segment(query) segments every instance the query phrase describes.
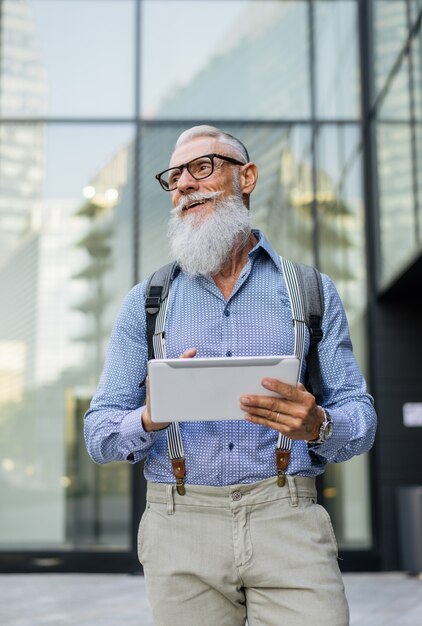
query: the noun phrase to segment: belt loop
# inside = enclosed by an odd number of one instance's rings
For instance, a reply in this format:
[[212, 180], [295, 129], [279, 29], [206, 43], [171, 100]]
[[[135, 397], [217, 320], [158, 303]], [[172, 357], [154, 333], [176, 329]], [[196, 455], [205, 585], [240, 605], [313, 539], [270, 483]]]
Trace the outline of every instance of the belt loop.
[[173, 489], [173, 485], [169, 483], [166, 487], [167, 495], [167, 514], [169, 515], [173, 515], [174, 513], [174, 508]]
[[290, 498], [291, 506], [293, 507], [297, 507], [298, 505], [298, 501], [297, 488], [295, 480], [296, 479], [292, 476], [288, 475], [286, 476], [287, 480], [290, 494]]

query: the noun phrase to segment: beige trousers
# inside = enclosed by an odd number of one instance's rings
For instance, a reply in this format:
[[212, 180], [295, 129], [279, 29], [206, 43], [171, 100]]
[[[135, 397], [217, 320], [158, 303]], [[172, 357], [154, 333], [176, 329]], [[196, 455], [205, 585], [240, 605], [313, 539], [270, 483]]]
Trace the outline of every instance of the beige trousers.
[[316, 504], [315, 480], [303, 477], [288, 477], [285, 487], [278, 487], [274, 477], [257, 483], [220, 487], [186, 486], [186, 495], [179, 496], [173, 485], [148, 483], [147, 506], [140, 523], [138, 541], [139, 558], [143, 566], [147, 591], [155, 626], [243, 626], [247, 620], [249, 626], [345, 626], [349, 625], [348, 608], [341, 575], [337, 562], [337, 546], [329, 515], [322, 506]]

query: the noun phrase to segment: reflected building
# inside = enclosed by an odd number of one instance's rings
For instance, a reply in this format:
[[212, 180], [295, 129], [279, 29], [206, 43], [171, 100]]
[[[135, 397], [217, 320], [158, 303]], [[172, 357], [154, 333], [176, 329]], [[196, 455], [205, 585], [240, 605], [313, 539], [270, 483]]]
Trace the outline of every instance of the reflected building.
[[[165, 119], [183, 119], [190, 115], [195, 118], [200, 110], [203, 117], [211, 119], [227, 119], [227, 102], [230, 102], [231, 119], [269, 119], [281, 116], [285, 112], [295, 119], [308, 119], [310, 114], [308, 47], [306, 2], [269, 2], [263, 11], [260, 2], [251, 1], [246, 3], [235, 25], [231, 24], [217, 39], [214, 52], [187, 85], [173, 88], [158, 110], [158, 116]], [[266, 94], [263, 98], [257, 100], [257, 94]], [[287, 49], [293, 54], [285, 55]]]
[[77, 210], [75, 216], [86, 223], [84, 236], [74, 243], [80, 249], [85, 251], [85, 259], [82, 267], [73, 274], [72, 280], [84, 285], [84, 296], [73, 303], [73, 308], [81, 313], [83, 317], [82, 332], [73, 336], [74, 341], [82, 343], [85, 347], [85, 361], [89, 378], [94, 388], [103, 367], [105, 350], [117, 309], [127, 292], [126, 284], [132, 273], [133, 182], [131, 175], [133, 168], [133, 143], [120, 149], [88, 183], [84, 189], [85, 201]]
[[[379, 190], [381, 261], [383, 281], [387, 283], [407, 264], [412, 253], [418, 246], [419, 235], [415, 223], [417, 196], [413, 193], [417, 186], [418, 174], [414, 167], [415, 150], [413, 133], [417, 127], [415, 123], [420, 112], [415, 109], [415, 102], [411, 97], [409, 86], [415, 80], [414, 73], [419, 65], [410, 66], [410, 57], [404, 56], [393, 73], [393, 62], [404, 46], [407, 30], [407, 20], [405, 2], [378, 2], [374, 8], [375, 68], [375, 94], [379, 99], [376, 128], [379, 170]], [[386, 82], [391, 82], [386, 93], [382, 94]], [[414, 125], [412, 130], [410, 124], [411, 120]]]
[[[11, 252], [19, 245], [21, 238], [31, 232], [31, 215], [34, 203], [41, 200], [44, 177], [44, 155], [45, 141], [44, 124], [33, 123], [25, 125], [0, 125], [0, 266], [7, 260]], [[37, 117], [45, 117], [47, 110], [47, 76], [43, 65], [29, 0], [3, 0], [0, 4], [0, 21], [1, 27], [0, 50], [1, 67], [0, 76], [0, 114], [14, 118], [30, 115]]]

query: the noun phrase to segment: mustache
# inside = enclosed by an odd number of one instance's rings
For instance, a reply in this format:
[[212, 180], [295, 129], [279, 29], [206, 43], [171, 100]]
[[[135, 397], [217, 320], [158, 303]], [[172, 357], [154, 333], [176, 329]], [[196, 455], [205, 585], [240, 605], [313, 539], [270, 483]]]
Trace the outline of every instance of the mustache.
[[171, 211], [171, 215], [180, 215], [184, 209], [191, 204], [195, 202], [200, 202], [206, 200], [210, 200], [215, 198], [221, 195], [222, 191], [214, 191], [216, 192], [205, 193], [195, 192], [185, 196], [180, 199], [179, 203]]

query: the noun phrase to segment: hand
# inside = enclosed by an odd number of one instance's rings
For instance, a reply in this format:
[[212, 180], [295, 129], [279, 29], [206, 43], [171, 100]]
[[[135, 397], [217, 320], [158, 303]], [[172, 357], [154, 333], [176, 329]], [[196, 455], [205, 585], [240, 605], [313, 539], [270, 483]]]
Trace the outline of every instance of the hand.
[[296, 387], [274, 379], [263, 379], [262, 383], [263, 387], [278, 395], [274, 397], [267, 396], [249, 395], [242, 396], [240, 400], [240, 407], [246, 414], [246, 419], [252, 423], [264, 425], [280, 432], [291, 439], [311, 441], [317, 439], [319, 435], [319, 431], [324, 419], [324, 412], [316, 403], [314, 396], [306, 390], [300, 382]]
[[[152, 421], [150, 415], [149, 385], [149, 381], [147, 376], [146, 381], [146, 407], [142, 415], [142, 424], [145, 431], [148, 432], [162, 430], [168, 427], [170, 423], [160, 423]], [[193, 358], [197, 352], [197, 348], [192, 348], [187, 350], [182, 354], [180, 358]]]

